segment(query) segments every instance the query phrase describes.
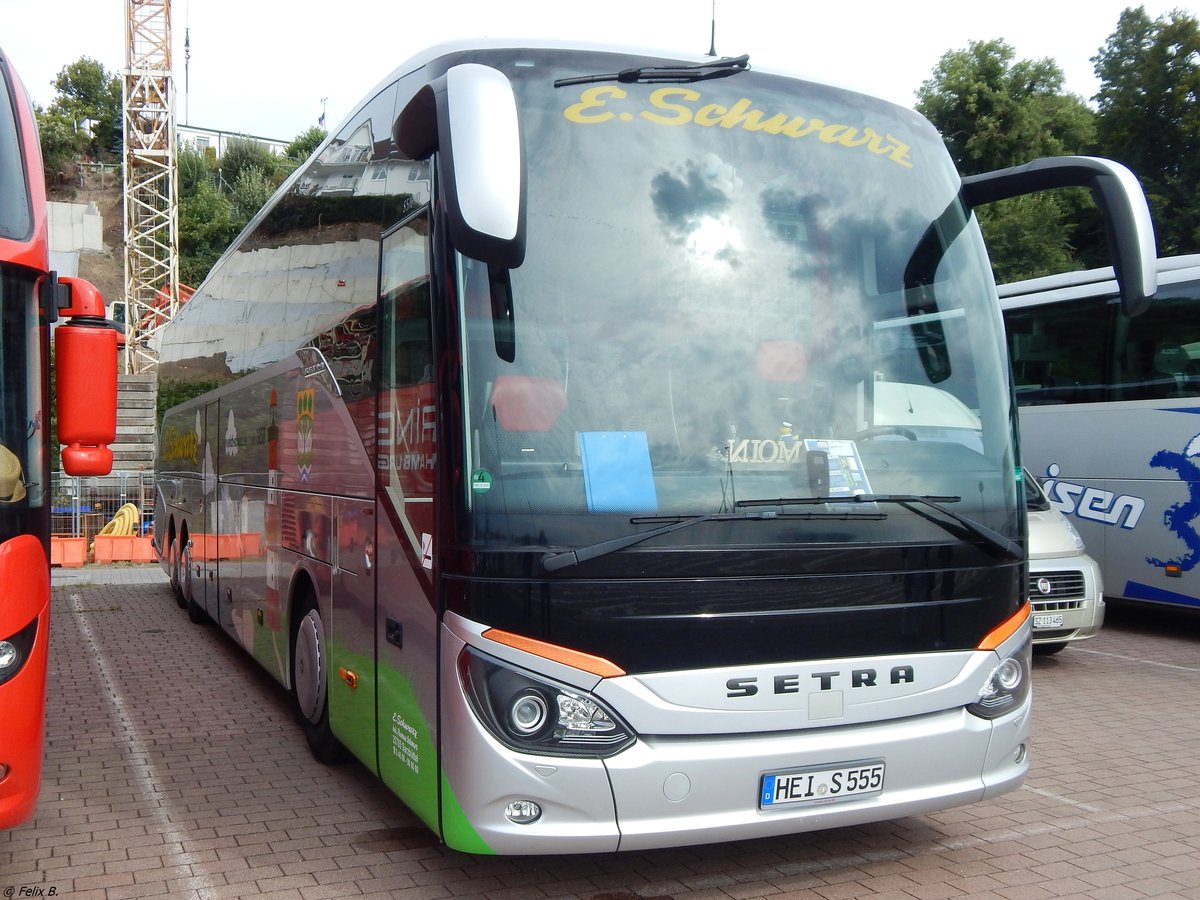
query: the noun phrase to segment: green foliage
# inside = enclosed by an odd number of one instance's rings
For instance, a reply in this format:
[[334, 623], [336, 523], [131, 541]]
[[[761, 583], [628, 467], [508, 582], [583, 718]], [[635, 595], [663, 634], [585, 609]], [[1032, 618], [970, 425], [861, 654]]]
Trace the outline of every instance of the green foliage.
[[249, 138], [233, 138], [228, 141], [220, 160], [220, 173], [222, 182], [227, 190], [232, 190], [243, 170], [256, 169], [261, 173], [270, 176], [274, 175], [277, 158], [264, 146]]
[[122, 142], [122, 96], [120, 75], [110, 72], [100, 63], [87, 57], [82, 57], [60, 70], [53, 83], [57, 94], [50, 107], [50, 112], [55, 113], [72, 122], [82, 130], [85, 119], [92, 122], [90, 134], [84, 130], [80, 137], [82, 150], [94, 157], [119, 154]]
[[239, 170], [235, 180], [231, 186], [229, 195], [234, 219], [243, 226], [260, 210], [270, 197], [274, 187], [266, 173], [256, 167], [251, 166]]
[[238, 232], [239, 227], [232, 217], [232, 202], [206, 179], [194, 184], [194, 193], [184, 197], [182, 189], [179, 216], [180, 279], [188, 284], [198, 285]]
[[1069, 238], [1072, 233], [1071, 220], [1076, 208], [1070, 197], [1056, 191], [1016, 197], [980, 207], [976, 212], [987, 243], [996, 282], [1006, 283], [1058, 272], [1080, 269], [1081, 265], [1075, 258]]
[[1014, 49], [1001, 40], [971, 42], [967, 50], [950, 51], [940, 59], [932, 78], [921, 84], [916, 108], [939, 128], [957, 166], [965, 174], [976, 174], [1023, 163], [1038, 157], [1077, 152], [1091, 143], [1095, 129], [1094, 116], [1081, 98], [1063, 93], [1063, 73], [1052, 59], [1014, 61]]
[[108, 72], [103, 65], [85, 56], [60, 70], [53, 83], [57, 94], [47, 109], [35, 108], [43, 160], [44, 177], [48, 185], [60, 184], [73, 176], [72, 163], [81, 156], [101, 157], [119, 154], [122, 140], [121, 81], [117, 74]]
[[319, 126], [313, 126], [297, 136], [287, 147], [285, 151], [285, 156], [299, 162], [307, 159], [327, 137], [327, 131]]
[[1200, 181], [1200, 22], [1179, 10], [1152, 21], [1143, 7], [1125, 9], [1114, 32], [1092, 60], [1102, 85], [1096, 98], [1099, 116], [1097, 140], [1098, 152], [1122, 162], [1139, 176], [1150, 202], [1161, 255], [1200, 251], [1200, 209], [1195, 190]]
[[[964, 174], [975, 174], [1021, 164], [1038, 157], [1084, 153], [1095, 135], [1094, 115], [1080, 97], [1063, 93], [1063, 75], [1054, 60], [1014, 61], [1014, 49], [1003, 41], [972, 42], [966, 50], [948, 52], [940, 59], [933, 76], [919, 88], [917, 108], [938, 127], [956, 164]], [[1016, 280], [1081, 267], [1072, 249], [1078, 221], [1087, 218], [1091, 198], [1077, 190], [1018, 198], [981, 207], [977, 212], [998, 282]]]
[[211, 157], [187, 145], [179, 147], [177, 158], [178, 181], [181, 201], [195, 196], [201, 183], [211, 183], [216, 170], [215, 156]]
[[34, 109], [38, 126], [43, 163], [43, 172], [46, 183], [51, 186], [59, 184], [70, 179], [72, 172], [71, 163], [82, 154], [81, 136], [75, 127], [74, 121], [60, 112], [44, 111], [40, 107]]

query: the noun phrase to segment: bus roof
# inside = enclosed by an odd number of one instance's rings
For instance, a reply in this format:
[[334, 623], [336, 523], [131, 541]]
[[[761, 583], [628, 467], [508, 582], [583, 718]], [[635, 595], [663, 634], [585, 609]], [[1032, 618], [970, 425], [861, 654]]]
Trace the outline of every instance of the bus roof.
[[[1113, 267], [1107, 267], [1062, 273], [996, 286], [1005, 309], [1090, 296], [1117, 296], [1118, 290]], [[1196, 277], [1196, 270], [1200, 268], [1200, 253], [1159, 258], [1157, 262], [1158, 279], [1160, 287]]]
[[[552, 49], [615, 53], [656, 58], [694, 64], [712, 63], [715, 58], [706, 53], [649, 47], [632, 44], [609, 44], [571, 39], [504, 37], [482, 37], [475, 39], [460, 39], [432, 45], [415, 53], [378, 83], [375, 89], [367, 96], [367, 100], [399, 77], [416, 70], [437, 59], [452, 54], [475, 50], [511, 49], [517, 51], [525, 49], [536, 50]], [[801, 80], [863, 95], [918, 115], [909, 108], [883, 99], [861, 88], [812, 73], [755, 65], [752, 56], [751, 65], [753, 70], [767, 74]], [[345, 119], [348, 123], [358, 111], [357, 106]]]

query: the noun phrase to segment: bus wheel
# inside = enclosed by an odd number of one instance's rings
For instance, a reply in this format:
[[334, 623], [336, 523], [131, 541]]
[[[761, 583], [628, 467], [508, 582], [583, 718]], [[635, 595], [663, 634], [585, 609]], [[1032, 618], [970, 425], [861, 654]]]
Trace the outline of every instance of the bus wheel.
[[324, 763], [334, 763], [343, 758], [344, 751], [340, 743], [333, 734], [329, 724], [327, 691], [328, 677], [328, 658], [322, 619], [314, 599], [310, 596], [304, 599], [298, 609], [293, 631], [292, 664], [292, 696], [311, 751], [315, 758]]
[[189, 620], [196, 624], [202, 624], [206, 622], [208, 617], [204, 609], [196, 602], [194, 590], [190, 541], [185, 541], [180, 552], [180, 587]]
[[181, 566], [179, 544], [177, 540], [172, 540], [168, 552], [168, 561], [170, 572], [170, 585], [177, 604], [182, 609], [187, 609], [187, 602], [183, 592], [181, 577]]

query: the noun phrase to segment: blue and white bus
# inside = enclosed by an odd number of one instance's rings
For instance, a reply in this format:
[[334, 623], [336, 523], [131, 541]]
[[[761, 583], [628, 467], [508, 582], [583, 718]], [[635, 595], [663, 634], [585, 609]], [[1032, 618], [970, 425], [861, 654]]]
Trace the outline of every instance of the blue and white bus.
[[1100, 563], [1108, 597], [1200, 608], [1200, 254], [1158, 260], [1158, 292], [1148, 312], [1132, 319], [1122, 311], [1112, 268], [1068, 273], [1001, 286], [1000, 291], [1019, 404], [1023, 461], [1041, 479], [1052, 503], [1076, 524], [1091, 555]]

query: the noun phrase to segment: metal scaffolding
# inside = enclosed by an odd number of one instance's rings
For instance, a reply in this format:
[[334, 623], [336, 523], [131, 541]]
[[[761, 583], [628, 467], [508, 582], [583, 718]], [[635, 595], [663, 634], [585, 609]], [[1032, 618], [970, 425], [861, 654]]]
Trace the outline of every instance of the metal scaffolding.
[[170, 0], [126, 0], [126, 67], [123, 80], [125, 281], [126, 373], [153, 373], [158, 359], [149, 345], [152, 335], [169, 322], [179, 310], [178, 219], [178, 180], [173, 87], [170, 40]]

